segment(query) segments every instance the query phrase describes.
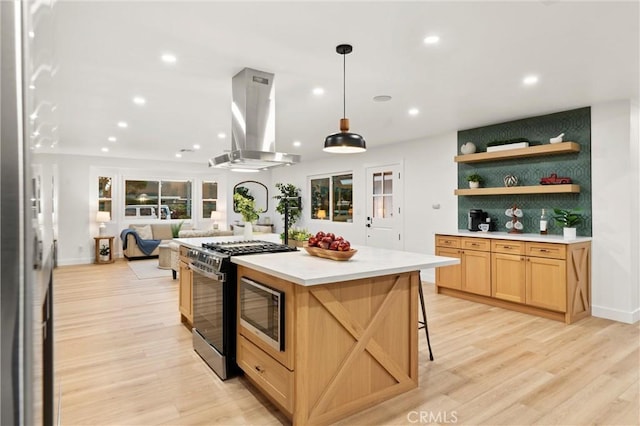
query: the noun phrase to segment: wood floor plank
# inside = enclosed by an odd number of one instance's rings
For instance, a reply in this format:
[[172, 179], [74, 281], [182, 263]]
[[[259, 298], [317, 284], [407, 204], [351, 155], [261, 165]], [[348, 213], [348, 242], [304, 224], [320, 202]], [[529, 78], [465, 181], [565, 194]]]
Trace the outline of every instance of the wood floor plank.
[[[640, 324], [631, 325], [590, 317], [572, 325], [436, 294], [431, 284], [424, 284], [430, 335], [436, 361], [429, 362], [425, 333], [419, 331], [419, 388], [340, 421], [340, 425], [400, 425], [452, 423], [494, 425], [583, 424], [640, 425], [639, 388]], [[54, 273], [54, 304], [56, 385], [62, 388], [62, 425], [282, 425], [290, 422], [242, 376], [222, 382], [192, 349], [191, 334], [180, 322], [178, 310], [178, 282], [169, 277], [139, 280], [123, 260], [111, 264], [58, 267]]]

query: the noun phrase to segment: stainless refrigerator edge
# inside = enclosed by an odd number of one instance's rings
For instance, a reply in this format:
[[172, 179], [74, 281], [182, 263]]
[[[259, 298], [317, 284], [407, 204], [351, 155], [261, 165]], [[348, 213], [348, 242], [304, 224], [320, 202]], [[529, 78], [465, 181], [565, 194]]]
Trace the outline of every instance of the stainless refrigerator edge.
[[0, 324], [1, 328], [0, 351], [0, 425], [54, 425], [53, 302], [53, 251], [51, 247], [51, 222], [43, 219], [42, 204], [48, 195], [40, 193], [39, 183], [32, 173], [31, 129], [35, 124], [29, 118], [37, 97], [28, 90], [33, 69], [29, 51], [33, 44], [29, 36], [34, 13], [38, 2], [8, 0], [0, 0], [0, 246]]

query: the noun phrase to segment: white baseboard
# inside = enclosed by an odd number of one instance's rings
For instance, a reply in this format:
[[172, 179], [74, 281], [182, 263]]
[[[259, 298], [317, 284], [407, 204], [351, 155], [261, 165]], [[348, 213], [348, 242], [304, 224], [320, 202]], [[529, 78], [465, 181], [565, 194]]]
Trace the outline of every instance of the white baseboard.
[[57, 262], [58, 266], [64, 266], [77, 265], [90, 264], [94, 263], [94, 259], [92, 258], [88, 258], [82, 257], [84, 258], [78, 258], [60, 259], [59, 258]]
[[629, 312], [598, 306], [592, 305], [592, 316], [600, 318], [603, 318], [625, 323], [633, 324], [640, 321], [640, 307], [634, 311]]

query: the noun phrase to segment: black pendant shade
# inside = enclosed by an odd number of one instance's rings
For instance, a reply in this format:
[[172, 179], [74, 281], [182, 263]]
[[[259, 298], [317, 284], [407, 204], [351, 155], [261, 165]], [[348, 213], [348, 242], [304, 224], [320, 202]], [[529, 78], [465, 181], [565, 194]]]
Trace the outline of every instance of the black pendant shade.
[[336, 47], [337, 53], [343, 55], [343, 117], [340, 121], [340, 132], [329, 135], [325, 139], [323, 151], [331, 153], [356, 153], [366, 151], [366, 143], [363, 137], [358, 134], [349, 132], [349, 121], [346, 117], [346, 63], [345, 56], [352, 52], [352, 46], [347, 44], [341, 44]]

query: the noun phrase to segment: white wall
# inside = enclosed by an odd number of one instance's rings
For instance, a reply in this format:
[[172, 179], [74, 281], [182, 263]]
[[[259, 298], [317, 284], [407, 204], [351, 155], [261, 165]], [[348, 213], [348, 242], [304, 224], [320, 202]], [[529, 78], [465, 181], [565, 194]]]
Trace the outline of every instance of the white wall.
[[[150, 161], [95, 157], [47, 154], [38, 154], [33, 157], [34, 167], [39, 167], [45, 171], [57, 169], [58, 264], [63, 265], [92, 263], [94, 259], [94, 236], [98, 236], [98, 225], [95, 221], [98, 195], [98, 176], [112, 177], [116, 187], [112, 206], [113, 212], [112, 221], [106, 224], [106, 234], [115, 236], [114, 257], [122, 257], [119, 233], [131, 223], [141, 223], [145, 221], [125, 219], [123, 215], [124, 205], [122, 186], [123, 179], [192, 179], [194, 183], [194, 195], [195, 205], [192, 220], [184, 222], [195, 228], [205, 229], [211, 226], [211, 218], [202, 218], [199, 207], [201, 198], [201, 181], [206, 180], [219, 181], [219, 197], [218, 208], [223, 211], [227, 210], [226, 202], [228, 193], [227, 172], [222, 170], [208, 168], [206, 161], [202, 164]], [[224, 224], [229, 223], [225, 217], [220, 221]], [[45, 181], [51, 178], [44, 176]]]
[[[227, 207], [233, 186], [244, 179], [262, 181], [269, 189], [269, 215], [276, 226], [276, 232], [283, 232], [282, 219], [275, 209], [276, 182], [291, 183], [302, 189], [304, 215], [298, 224], [312, 232], [323, 230], [342, 235], [356, 246], [365, 242], [365, 189], [364, 175], [366, 167], [395, 163], [402, 163], [404, 191], [403, 204], [404, 220], [403, 241], [405, 251], [434, 254], [434, 233], [457, 229], [457, 200], [453, 193], [457, 180], [457, 169], [453, 159], [457, 151], [457, 132], [442, 135], [369, 150], [364, 154], [333, 157], [329, 160], [304, 161], [300, 164], [251, 175], [243, 175], [210, 169], [206, 165], [139, 161], [93, 157], [37, 155], [33, 161], [51, 167], [57, 164], [59, 179], [59, 264], [88, 263], [93, 261], [93, 236], [97, 234], [97, 226], [94, 222], [98, 174], [106, 171], [131, 176], [138, 174], [142, 177], [194, 177], [212, 179], [216, 176], [220, 183], [220, 208], [228, 212], [222, 223], [230, 223], [241, 218]], [[640, 156], [638, 103], [619, 101], [592, 106], [592, 158], [593, 242], [592, 287], [593, 315], [630, 323], [640, 320], [640, 226], [638, 219], [640, 192], [639, 164]], [[352, 171], [354, 176], [354, 223], [334, 223], [310, 219], [308, 177], [318, 175]], [[116, 236], [126, 226], [116, 220], [107, 230]], [[194, 225], [201, 228], [210, 226], [210, 220], [195, 217]], [[422, 271], [422, 279], [434, 282], [433, 270]]]
[[639, 261], [638, 189], [640, 182], [638, 171], [639, 158], [638, 123], [638, 107], [627, 100], [592, 106], [592, 204], [593, 218], [592, 305], [593, 315], [625, 322], [635, 322], [640, 320], [639, 279], [638, 265]]

